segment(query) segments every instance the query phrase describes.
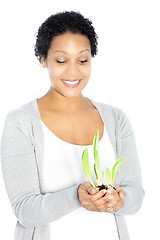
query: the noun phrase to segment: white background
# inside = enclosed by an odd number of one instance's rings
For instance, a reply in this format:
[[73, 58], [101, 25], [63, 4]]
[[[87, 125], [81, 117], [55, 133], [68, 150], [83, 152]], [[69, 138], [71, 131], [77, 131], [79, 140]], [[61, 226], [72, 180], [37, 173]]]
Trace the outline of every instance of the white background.
[[[41, 68], [34, 54], [35, 34], [43, 21], [50, 15], [63, 10], [71, 10], [80, 11], [86, 18], [90, 17], [93, 22], [94, 26], [99, 37], [99, 50], [98, 54], [92, 61], [92, 72], [90, 81], [83, 93], [86, 96], [98, 101], [113, 105], [123, 109], [128, 116], [130, 120], [135, 133], [140, 162], [142, 170], [143, 184], [146, 193], [142, 208], [136, 215], [126, 217], [127, 224], [130, 234], [131, 240], [154, 239], [159, 239], [158, 235], [159, 227], [157, 217], [159, 213], [159, 173], [160, 161], [159, 157], [160, 141], [160, 109], [159, 105], [160, 101], [159, 92], [160, 70], [160, 2], [153, 0], [150, 1], [146, 0], [122, 1], [118, 0], [106, 1], [88, 1], [84, 0], [78, 1], [72, 0], [54, 1], [46, 0], [22, 1], [18, 0], [10, 1], [5, 0], [1, 5], [0, 14], [0, 64], [1, 68], [0, 73], [0, 135], [3, 128], [6, 114], [10, 111], [28, 102], [45, 94], [49, 87], [49, 79], [45, 70]], [[2, 175], [0, 172], [0, 239], [13, 239], [13, 235], [16, 219], [12, 212], [3, 181]]]

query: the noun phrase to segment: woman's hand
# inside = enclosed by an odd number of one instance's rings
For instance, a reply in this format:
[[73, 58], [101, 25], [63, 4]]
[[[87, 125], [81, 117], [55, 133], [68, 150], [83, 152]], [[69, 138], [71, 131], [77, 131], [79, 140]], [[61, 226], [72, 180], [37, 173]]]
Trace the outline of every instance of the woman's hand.
[[[107, 189], [106, 196], [105, 194], [106, 202], [108, 203], [105, 203], [105, 207], [107, 210], [107, 212], [118, 212], [118, 210], [124, 206], [124, 198], [126, 194], [126, 193], [123, 189], [122, 187], [115, 186], [116, 190], [111, 187], [112, 188]], [[108, 198], [108, 202], [107, 200]]]
[[[105, 212], [117, 212], [120, 208], [124, 206], [124, 197], [126, 193], [124, 191], [121, 187], [116, 187], [116, 190], [115, 190], [111, 188], [107, 190], [104, 189], [98, 192], [97, 191], [89, 182], [85, 182], [79, 186], [78, 191], [79, 199], [81, 203], [82, 206], [86, 209], [90, 211]], [[104, 195], [105, 193], [105, 197]]]
[[86, 209], [90, 211], [93, 211], [102, 212], [106, 211], [104, 204], [106, 203], [103, 197], [106, 192], [106, 190], [105, 189], [98, 192], [97, 192], [96, 188], [92, 187], [92, 186], [89, 182], [85, 182], [79, 186], [78, 191], [79, 199], [80, 201], [82, 206]]

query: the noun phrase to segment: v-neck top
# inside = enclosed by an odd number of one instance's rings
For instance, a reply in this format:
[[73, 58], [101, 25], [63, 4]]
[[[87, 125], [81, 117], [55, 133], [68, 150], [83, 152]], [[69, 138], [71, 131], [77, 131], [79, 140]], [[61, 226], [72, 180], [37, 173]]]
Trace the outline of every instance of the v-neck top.
[[[96, 180], [93, 168], [94, 164], [93, 149], [93, 145], [78, 145], [69, 143], [61, 139], [54, 134], [41, 120], [44, 137], [44, 158], [42, 166], [42, 172], [43, 182], [42, 191], [43, 193], [50, 192], [54, 192], [59, 191], [72, 186], [75, 184], [82, 183], [85, 181], [88, 181], [84, 173], [82, 165], [82, 152], [87, 146], [88, 150], [91, 174], [93, 182]], [[82, 207], [53, 222], [51, 222], [50, 226], [51, 240], [58, 240], [66, 238], [71, 240], [77, 238], [75, 239], [89, 238], [95, 240], [100, 237], [104, 237], [104, 233], [106, 230], [106, 239], [114, 240], [118, 240], [118, 236], [116, 224], [114, 216], [112, 213], [96, 212], [88, 211]], [[115, 156], [113, 148], [110, 141], [106, 130], [104, 125], [103, 135], [99, 142], [100, 166], [100, 174], [109, 167], [111, 169], [115, 162]]]

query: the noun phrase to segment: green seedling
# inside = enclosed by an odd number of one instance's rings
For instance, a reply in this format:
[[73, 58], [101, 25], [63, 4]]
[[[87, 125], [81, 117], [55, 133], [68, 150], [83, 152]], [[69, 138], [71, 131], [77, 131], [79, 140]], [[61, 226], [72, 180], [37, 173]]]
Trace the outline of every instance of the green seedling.
[[94, 166], [94, 170], [96, 178], [96, 180], [94, 184], [91, 177], [91, 175], [89, 163], [88, 149], [87, 148], [83, 151], [82, 156], [82, 161], [83, 169], [88, 179], [92, 186], [100, 190], [106, 188], [104, 189], [108, 189], [110, 186], [113, 187], [114, 181], [120, 167], [124, 159], [124, 157], [121, 158], [117, 160], [113, 167], [111, 171], [110, 170], [108, 167], [106, 170], [106, 185], [103, 184], [105, 172], [103, 169], [102, 178], [101, 180], [100, 171], [100, 166], [99, 147], [99, 129], [98, 129], [94, 137], [93, 142], [93, 148], [94, 162], [95, 160]]
[[99, 130], [98, 128], [97, 132], [94, 137], [93, 142], [93, 153], [95, 162], [94, 165], [94, 171], [97, 179], [95, 183], [95, 185], [102, 185], [102, 180], [100, 176], [100, 164], [99, 149]]
[[109, 187], [110, 177], [111, 179], [111, 173], [108, 167], [106, 170], [106, 179], [107, 187]]
[[88, 149], [87, 148], [83, 151], [82, 156], [82, 161], [83, 169], [86, 175], [86, 176], [91, 184], [92, 184], [93, 187], [94, 185], [94, 183], [92, 181], [90, 169], [89, 162], [88, 153]]
[[113, 186], [115, 178], [120, 167], [124, 159], [124, 157], [123, 157], [119, 159], [118, 159], [114, 166], [113, 165], [111, 176], [111, 186]]

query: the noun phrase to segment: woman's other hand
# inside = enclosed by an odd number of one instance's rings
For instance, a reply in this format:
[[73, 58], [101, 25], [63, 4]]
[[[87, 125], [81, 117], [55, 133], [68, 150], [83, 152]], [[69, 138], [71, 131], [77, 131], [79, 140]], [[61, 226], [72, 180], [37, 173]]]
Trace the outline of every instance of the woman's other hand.
[[[120, 208], [124, 206], [124, 197], [126, 194], [124, 190], [120, 187], [116, 187], [116, 190], [115, 190], [111, 188], [107, 190], [104, 189], [98, 192], [97, 191], [89, 182], [85, 182], [79, 186], [78, 191], [79, 199], [81, 203], [82, 206], [86, 209], [90, 211], [105, 212], [117, 212]], [[105, 197], [104, 195], [105, 193]]]
[[124, 206], [124, 198], [126, 194], [126, 193], [123, 189], [122, 187], [115, 186], [116, 190], [113, 188], [112, 187], [108, 189], [107, 190], [105, 197], [106, 199], [105, 207], [107, 210], [107, 212], [118, 212], [118, 210]]
[[105, 201], [104, 201], [103, 197], [106, 192], [106, 190], [104, 189], [98, 192], [97, 192], [96, 188], [92, 187], [92, 186], [89, 182], [85, 182], [79, 186], [78, 191], [79, 200], [80, 200], [82, 206], [86, 209], [90, 211], [96, 211], [101, 212], [105, 211], [104, 205]]

